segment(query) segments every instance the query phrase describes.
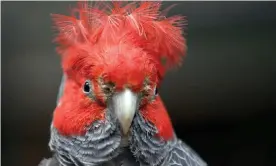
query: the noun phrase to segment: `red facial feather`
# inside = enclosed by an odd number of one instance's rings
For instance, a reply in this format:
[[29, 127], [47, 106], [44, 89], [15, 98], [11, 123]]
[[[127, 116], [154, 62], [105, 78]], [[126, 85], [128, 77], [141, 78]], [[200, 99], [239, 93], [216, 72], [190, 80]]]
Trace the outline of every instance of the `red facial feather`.
[[[59, 44], [58, 51], [62, 56], [62, 67], [69, 79], [66, 84], [64, 95], [61, 99], [61, 105], [56, 108], [54, 115], [54, 126], [61, 132], [65, 134], [83, 134], [85, 131], [85, 127], [95, 120], [104, 118], [104, 107], [97, 104], [83, 94], [82, 89], [84, 81], [88, 79], [92, 81], [97, 99], [104, 100], [99, 83], [99, 79], [102, 79], [105, 83], [110, 82], [115, 83], [117, 92], [126, 86], [130, 87], [134, 92], [142, 91], [144, 82], [147, 78], [153, 85], [159, 85], [160, 81], [163, 77], [166, 71], [172, 67], [179, 65], [186, 51], [186, 43], [182, 34], [182, 30], [184, 18], [180, 16], [175, 16], [168, 18], [160, 14], [161, 2], [134, 2], [124, 5], [124, 2], [112, 2], [113, 6], [105, 2], [97, 2], [92, 6], [86, 2], [79, 2], [78, 7], [72, 10], [78, 14], [78, 18], [74, 16], [70, 17], [56, 14], [52, 15], [55, 26], [59, 32], [55, 40]], [[152, 104], [148, 104], [143, 111], [144, 118], [155, 124], [159, 132], [159, 136], [168, 139], [172, 136], [173, 132], [170, 120], [159, 96]], [[166, 64], [161, 63], [165, 58]]]
[[64, 135], [83, 135], [86, 131], [86, 127], [89, 127], [92, 122], [96, 120], [104, 120], [104, 107], [102, 107], [95, 102], [94, 102], [83, 94], [82, 89], [77, 85], [75, 81], [74, 81], [69, 78], [66, 82], [65, 87], [64, 94], [62, 98], [60, 99], [59, 104], [54, 111], [53, 124], [60, 133]]
[[154, 103], [148, 104], [141, 110], [142, 115], [145, 119], [149, 121], [155, 125], [158, 131], [158, 136], [162, 137], [164, 140], [168, 140], [172, 138], [173, 136], [173, 129], [172, 124], [166, 109], [160, 97], [158, 96], [155, 101], [152, 102]]

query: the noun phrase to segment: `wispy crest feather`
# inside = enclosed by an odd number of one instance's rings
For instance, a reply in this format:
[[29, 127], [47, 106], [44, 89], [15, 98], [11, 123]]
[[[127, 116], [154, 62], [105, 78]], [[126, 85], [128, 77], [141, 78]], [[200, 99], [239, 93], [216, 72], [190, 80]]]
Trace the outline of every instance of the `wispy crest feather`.
[[[158, 68], [160, 74], [162, 77], [168, 68], [181, 64], [182, 57], [185, 56], [186, 50], [186, 42], [184, 37], [182, 34], [186, 21], [184, 16], [173, 16], [168, 18], [163, 14], [167, 12], [167, 9], [163, 13], [160, 11], [161, 5], [161, 1], [153, 2], [132, 2], [128, 3], [124, 2], [94, 2], [82, 1], [78, 3], [77, 7], [73, 9], [73, 16], [66, 16], [58, 14], [52, 14], [54, 25], [58, 31], [58, 34], [54, 40], [60, 45], [59, 49], [65, 49], [83, 44], [88, 43], [92, 46], [97, 44], [99, 40], [116, 41], [121, 42], [121, 39], [128, 35], [134, 40], [128, 41], [131, 42], [135, 41], [137, 46], [148, 52], [153, 57], [160, 61]], [[166, 65], [160, 62], [165, 59]]]

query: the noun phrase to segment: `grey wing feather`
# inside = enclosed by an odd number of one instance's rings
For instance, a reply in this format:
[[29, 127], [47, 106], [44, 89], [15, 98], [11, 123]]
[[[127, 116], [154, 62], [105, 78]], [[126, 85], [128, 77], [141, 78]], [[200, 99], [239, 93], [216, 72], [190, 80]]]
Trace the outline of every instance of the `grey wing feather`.
[[56, 105], [57, 104], [58, 106], [59, 100], [62, 96], [64, 91], [64, 87], [66, 79], [66, 75], [64, 74], [63, 74], [60, 85], [57, 97]]
[[168, 158], [166, 166], [207, 166], [207, 163], [192, 149], [186, 144], [180, 140], [179, 139], [177, 143], [171, 152]]
[[59, 164], [57, 160], [55, 159], [57, 158], [51, 158], [47, 159], [43, 159], [38, 166], [59, 166]]

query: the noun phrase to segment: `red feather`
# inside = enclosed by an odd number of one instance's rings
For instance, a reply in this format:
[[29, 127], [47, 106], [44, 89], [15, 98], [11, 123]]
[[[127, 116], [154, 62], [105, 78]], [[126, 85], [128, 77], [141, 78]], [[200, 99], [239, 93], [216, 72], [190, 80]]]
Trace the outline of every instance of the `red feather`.
[[83, 135], [86, 131], [90, 124], [96, 120], [104, 120], [104, 110], [105, 108], [99, 105], [95, 102], [91, 102], [91, 99], [85, 97], [78, 85], [71, 78], [67, 78], [65, 86], [64, 96], [60, 99], [59, 104], [54, 111], [54, 115], [53, 124], [60, 133], [64, 135]]
[[[175, 16], [167, 18], [162, 14], [160, 12], [161, 2], [136, 2], [125, 4], [122, 2], [114, 2], [110, 5], [106, 2], [95, 2], [95, 4], [90, 4], [87, 2], [78, 2], [78, 8], [74, 9], [74, 12], [78, 13], [79, 18], [53, 14], [53, 20], [56, 28], [58, 29], [59, 33], [55, 41], [60, 44], [62, 49], [65, 49], [71, 46], [75, 46], [86, 43], [92, 46], [96, 45], [99, 40], [118, 40], [126, 34], [137, 34], [136, 36], [140, 42], [139, 46], [143, 49], [150, 53], [152, 57], [157, 59], [159, 62], [158, 68], [160, 76], [163, 77], [166, 71], [172, 67], [180, 65], [182, 58], [186, 52], [186, 42], [182, 34], [185, 23], [185, 17], [179, 16]], [[162, 64], [162, 60], [166, 60], [166, 65]]]
[[141, 110], [142, 116], [147, 120], [154, 124], [158, 130], [158, 136], [162, 137], [164, 140], [168, 140], [172, 138], [174, 133], [173, 134], [173, 129], [171, 121], [164, 105], [160, 97], [158, 96], [154, 102], [150, 104], [147, 104], [143, 110]]
[[[62, 66], [64, 71], [71, 80], [66, 86], [64, 96], [61, 100], [64, 104], [56, 108], [54, 119], [54, 124], [61, 132], [69, 134], [83, 133], [86, 125], [96, 120], [104, 118], [104, 108], [100, 106], [95, 102], [88, 104], [87, 98], [82, 95], [81, 87], [85, 80], [89, 79], [93, 81], [97, 99], [104, 100], [101, 90], [98, 83], [100, 77], [106, 82], [112, 82], [116, 84], [116, 90], [118, 91], [127, 86], [138, 92], [143, 89], [143, 84], [146, 78], [150, 79], [151, 84], [158, 85], [166, 72], [172, 67], [179, 66], [186, 52], [186, 39], [182, 36], [185, 20], [183, 16], [175, 16], [167, 18], [160, 12], [161, 2], [134, 2], [130, 3], [118, 2], [96, 2], [91, 4], [86, 1], [78, 3], [77, 7], [72, 10], [72, 16], [65, 16], [57, 14], [52, 15], [54, 26], [59, 31], [54, 41], [59, 44], [58, 51], [62, 56]], [[167, 139], [172, 136], [172, 128], [169, 118], [160, 98], [154, 102], [147, 105], [147, 109], [142, 111], [145, 118], [155, 124], [159, 131], [159, 135]], [[161, 63], [165, 58], [166, 64]]]

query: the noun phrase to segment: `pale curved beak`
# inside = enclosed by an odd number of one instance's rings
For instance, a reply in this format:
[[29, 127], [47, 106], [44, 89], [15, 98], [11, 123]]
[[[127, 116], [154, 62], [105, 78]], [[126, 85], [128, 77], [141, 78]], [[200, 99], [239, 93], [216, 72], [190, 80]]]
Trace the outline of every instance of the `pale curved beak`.
[[115, 114], [119, 121], [123, 132], [123, 134], [127, 134], [131, 125], [133, 119], [136, 111], [138, 102], [138, 98], [137, 94], [133, 93], [130, 89], [126, 89], [121, 92], [116, 94], [112, 97], [113, 106]]

